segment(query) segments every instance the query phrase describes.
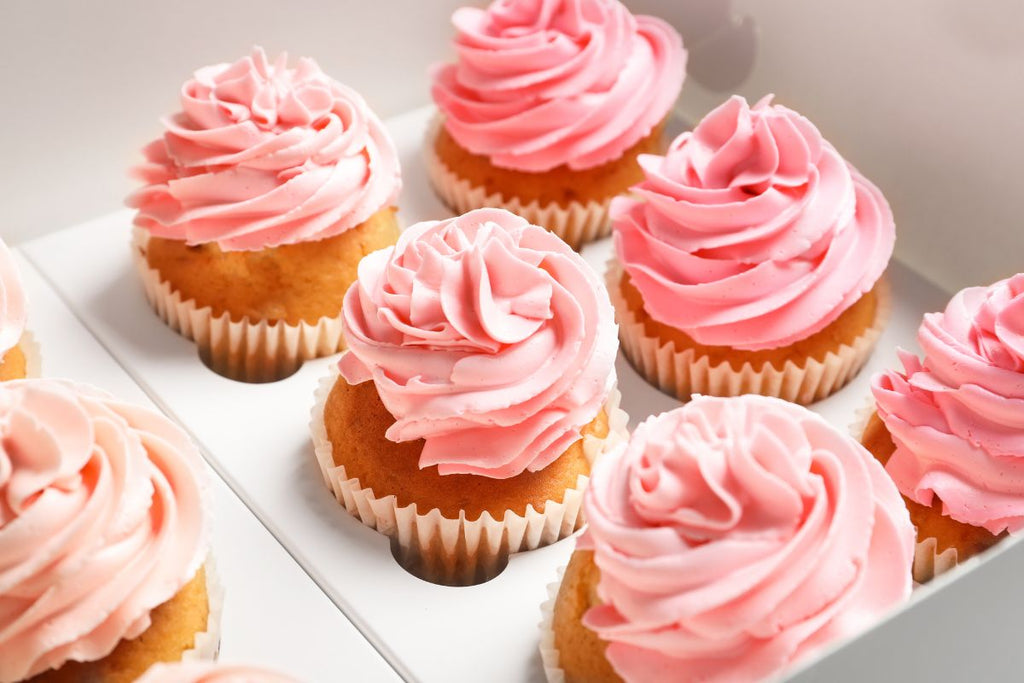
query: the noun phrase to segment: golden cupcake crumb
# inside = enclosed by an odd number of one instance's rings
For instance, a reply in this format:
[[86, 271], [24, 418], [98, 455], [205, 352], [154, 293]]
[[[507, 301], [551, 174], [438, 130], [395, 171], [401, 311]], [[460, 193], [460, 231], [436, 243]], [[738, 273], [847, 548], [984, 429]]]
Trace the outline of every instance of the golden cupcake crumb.
[[16, 345], [7, 351], [0, 359], [0, 381], [5, 381], [17, 379], [23, 379], [27, 377], [27, 359], [20, 345]]
[[[917, 529], [918, 543], [933, 537], [937, 542], [937, 554], [954, 547], [957, 552], [958, 561], [962, 561], [985, 550], [994, 545], [1007, 534], [997, 536], [982, 527], [977, 527], [959, 522], [942, 514], [942, 503], [936, 495], [931, 506], [923, 505], [903, 496], [909, 512], [911, 521]], [[878, 461], [885, 465], [897, 447], [884, 423], [876, 412], [870, 417], [862, 438], [862, 443], [875, 457]]]
[[209, 602], [205, 570], [201, 567], [194, 577], [174, 597], [151, 611], [151, 624], [138, 638], [122, 641], [108, 656], [93, 662], [81, 662], [69, 661], [58, 669], [47, 671], [28, 680], [32, 683], [81, 683], [85, 681], [100, 681], [104, 683], [131, 683], [155, 663], [180, 661], [183, 653], [193, 648], [196, 634], [206, 630], [209, 616]]
[[575, 550], [565, 571], [555, 602], [552, 626], [555, 638], [555, 646], [559, 654], [559, 666], [564, 671], [567, 683], [618, 683], [622, 680], [615, 672], [606, 658], [605, 653], [608, 644], [583, 625], [582, 620], [586, 611], [600, 603], [596, 593], [600, 572], [594, 561], [592, 551]]
[[850, 345], [876, 323], [879, 284], [862, 296], [827, 327], [807, 338], [779, 348], [754, 351], [741, 350], [725, 346], [711, 346], [699, 344], [684, 332], [653, 319], [644, 307], [641, 293], [633, 284], [627, 272], [623, 271], [620, 283], [620, 291], [628, 309], [638, 321], [643, 323], [645, 336], [657, 338], [661, 343], [671, 342], [679, 352], [694, 348], [697, 358], [707, 357], [713, 367], [727, 361], [734, 371], [740, 371], [747, 362], [755, 369], [759, 369], [770, 363], [776, 370], [782, 370], [788, 360], [802, 367], [810, 357], [821, 362], [829, 352], [837, 352], [842, 345]]
[[[529, 504], [542, 513], [547, 500], [562, 501], [566, 490], [576, 487], [579, 475], [589, 475], [590, 469], [581, 441], [577, 441], [549, 466], [537, 472], [528, 472], [506, 479], [495, 479], [474, 475], [440, 475], [436, 466], [420, 469], [419, 460], [424, 444], [422, 440], [398, 443], [388, 440], [384, 433], [396, 421], [381, 401], [372, 381], [351, 385], [339, 376], [325, 404], [324, 419], [335, 465], [345, 467], [348, 478], [358, 478], [362, 487], [370, 488], [378, 496], [395, 495], [400, 508], [416, 502], [419, 515], [437, 507], [444, 517], [455, 518], [464, 510], [468, 520], [475, 521], [487, 510], [495, 519], [502, 520], [507, 510], [522, 516]], [[608, 417], [603, 411], [580, 432], [603, 439], [609, 432]]]
[[433, 143], [436, 156], [449, 170], [475, 187], [483, 187], [488, 194], [499, 193], [506, 198], [516, 197], [525, 204], [535, 200], [542, 205], [554, 203], [567, 207], [571, 202], [586, 203], [592, 201], [600, 203], [625, 191], [645, 178], [637, 160], [639, 154], [661, 154], [664, 150], [663, 131], [664, 121], [617, 159], [588, 169], [570, 170], [566, 164], [544, 172], [524, 172], [494, 166], [486, 156], [473, 154], [459, 145], [443, 126], [439, 126], [439, 131]]
[[195, 300], [199, 308], [210, 306], [215, 316], [228, 312], [232, 321], [251, 320], [283, 321], [296, 326], [301, 320], [314, 325], [321, 317], [338, 317], [347, 288], [356, 280], [358, 262], [367, 254], [395, 243], [399, 234], [395, 208], [386, 208], [377, 212], [366, 221], [334, 237], [253, 251], [222, 251], [215, 242], [190, 247], [183, 241], [151, 237], [145, 249], [147, 263], [186, 300]]

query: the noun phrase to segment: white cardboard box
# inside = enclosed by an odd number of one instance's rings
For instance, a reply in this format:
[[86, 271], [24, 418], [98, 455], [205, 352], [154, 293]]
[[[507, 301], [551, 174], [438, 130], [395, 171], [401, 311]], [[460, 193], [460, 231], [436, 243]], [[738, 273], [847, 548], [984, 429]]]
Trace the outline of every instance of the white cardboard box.
[[[694, 120], [735, 90], [752, 100], [774, 90], [780, 101], [808, 115], [844, 155], [881, 186], [893, 205], [900, 239], [892, 275], [897, 300], [894, 318], [870, 364], [853, 384], [816, 407], [841, 428], [865, 399], [868, 374], [894, 364], [896, 343], [914, 348], [914, 332], [921, 313], [942, 307], [952, 289], [995, 280], [1022, 268], [1015, 197], [1020, 183], [1019, 149], [1023, 139], [1024, 5], [1007, 0], [968, 4], [958, 0], [866, 0], [862, 2], [778, 0], [639, 0], [627, 2], [634, 10], [660, 14], [680, 27], [691, 47], [691, 72], [679, 109]], [[215, 376], [199, 363], [192, 345], [163, 326], [147, 308], [128, 261], [128, 213], [122, 212], [26, 244], [24, 251], [137, 386], [196, 435], [215, 469], [336, 605], [406, 679], [428, 681], [540, 681], [535, 629], [545, 585], [571, 552], [572, 541], [515, 557], [500, 577], [480, 587], [443, 589], [405, 575], [390, 557], [386, 540], [348, 516], [324, 488], [311, 455], [306, 428], [313, 389], [330, 360], [313, 361], [287, 380], [269, 385], [243, 385]], [[89, 26], [110, 49], [93, 57], [105, 65], [134, 63], [139, 75], [158, 62], [160, 78], [143, 83], [147, 107], [159, 114], [174, 106], [171, 95], [156, 109], [156, 92], [174, 92], [198, 53], [237, 57], [239, 45], [257, 42], [319, 57], [330, 73], [352, 80], [383, 113], [393, 115], [427, 99], [424, 60], [442, 57], [452, 2], [393, 1], [389, 3], [309, 2], [301, 14], [262, 0], [219, 7], [216, 28], [163, 15], [169, 8], [125, 12], [130, 24], [116, 27], [116, 13]], [[1010, 541], [917, 592], [910, 605], [869, 633], [794, 672], [794, 681], [1023, 679], [1023, 590], [1017, 588], [1024, 564], [1024, 548]], [[80, 132], [68, 139], [90, 151], [83, 167], [67, 144], [51, 145], [60, 164], [37, 152], [53, 122], [29, 107], [16, 110], [17, 145], [27, 165], [9, 163], [2, 177], [15, 217], [30, 217], [66, 195], [89, 203], [105, 186], [125, 187], [121, 173], [134, 158], [107, 157]], [[292, 671], [313, 681], [342, 679], [314, 663], [323, 648], [310, 646], [311, 618], [282, 607], [239, 623], [239, 654], [267, 661], [266, 634], [254, 624], [286, 624], [290, 637], [279, 647]], [[404, 222], [447, 215], [425, 187], [417, 149], [424, 110], [388, 120], [402, 149], [406, 188], [401, 203]], [[158, 128], [130, 117], [139, 89], [103, 85], [103, 106], [87, 113], [98, 126], [114, 111], [132, 135], [102, 127], [104, 135], [125, 150], [141, 146]], [[619, 360], [626, 408], [635, 419], [676, 404], [645, 385]], [[21, 31], [17, 21], [6, 22], [5, 51], [29, 43], [45, 58], [47, 33]], [[152, 29], [169, 23], [175, 26], [174, 39], [196, 50], [146, 50]], [[4, 59], [0, 79], [37, 94], [37, 74], [18, 72]], [[19, 20], [41, 20], [46, 4], [13, 3]], [[304, 592], [312, 606], [308, 581], [282, 582], [283, 604]], [[182, 0], [172, 10], [201, 17], [205, 2]], [[599, 246], [586, 255], [598, 267], [608, 247]], [[78, 364], [68, 362], [67, 373], [87, 380]], [[365, 652], [339, 634], [339, 648]], [[756, 58], [745, 77], [744, 49]], [[108, 360], [96, 365], [124, 379]], [[352, 630], [333, 612], [340, 634]], [[60, 30], [60, 41], [72, 40], [75, 32]], [[74, 81], [96, 77], [86, 68]], [[236, 10], [245, 21], [225, 21]]]

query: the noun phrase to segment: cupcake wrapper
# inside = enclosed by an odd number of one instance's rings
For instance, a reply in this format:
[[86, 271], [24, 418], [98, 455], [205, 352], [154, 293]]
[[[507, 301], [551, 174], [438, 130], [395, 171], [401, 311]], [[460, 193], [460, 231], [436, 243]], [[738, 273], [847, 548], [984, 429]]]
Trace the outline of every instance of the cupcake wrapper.
[[874, 323], [850, 344], [828, 352], [822, 362], [810, 357], [801, 365], [788, 360], [781, 371], [768, 362], [757, 368], [747, 362], [737, 371], [726, 361], [713, 366], [707, 356], [698, 356], [694, 349], [676, 350], [675, 345], [647, 335], [643, 323], [628, 309], [620, 290], [622, 266], [616, 259], [611, 259], [606, 274], [606, 286], [619, 318], [621, 347], [633, 366], [649, 383], [686, 402], [694, 394], [718, 396], [733, 396], [750, 393], [776, 397], [799, 404], [808, 404], [823, 399], [838, 390], [857, 374], [868, 358], [882, 332], [891, 312], [891, 297], [887, 282], [883, 278], [878, 285], [878, 307]]
[[547, 585], [548, 598], [541, 606], [542, 619], [539, 625], [541, 633], [539, 649], [546, 680], [550, 683], [565, 683], [565, 674], [560, 665], [560, 656], [555, 644], [555, 636], [553, 628], [553, 618], [555, 605], [565, 570], [564, 566], [557, 570], [556, 581]]
[[221, 630], [224, 596], [224, 589], [218, 574], [214, 558], [210, 555], [204, 564], [205, 576], [209, 607], [206, 631], [196, 633], [193, 648], [184, 652], [181, 657], [181, 661], [211, 661], [216, 659], [219, 653], [221, 638]]
[[18, 345], [25, 357], [26, 363], [26, 378], [38, 378], [42, 376], [41, 349], [33, 334], [27, 330], [23, 332]]
[[314, 324], [303, 322], [293, 326], [282, 321], [250, 320], [232, 321], [228, 312], [215, 317], [210, 306], [199, 307], [194, 299], [182, 300], [181, 294], [161, 278], [157, 270], [149, 266], [145, 254], [149, 234], [137, 227], [133, 232], [133, 256], [136, 267], [141, 276], [147, 299], [163, 321], [174, 330], [196, 343], [201, 357], [212, 370], [228, 378], [246, 382], [268, 382], [283, 379], [298, 370], [304, 361], [338, 352], [344, 349], [342, 334], [342, 315], [332, 318], [323, 317]]
[[437, 156], [433, 144], [441, 125], [441, 119], [436, 117], [428, 130], [424, 152], [424, 156], [428, 175], [437, 194], [453, 210], [461, 214], [473, 209], [489, 207], [506, 209], [526, 219], [531, 223], [544, 227], [558, 236], [576, 250], [584, 244], [608, 236], [612, 230], [607, 211], [612, 198], [600, 202], [590, 201], [586, 203], [574, 202], [564, 205], [554, 202], [541, 205], [536, 199], [527, 203], [515, 197], [507, 198], [499, 192], [488, 194], [485, 188], [474, 186], [447, 167]]
[[[357, 478], [348, 478], [344, 466], [335, 466], [324, 420], [324, 408], [331, 390], [339, 375], [336, 366], [330, 375], [320, 381], [312, 414], [311, 430], [315, 453], [326, 484], [341, 504], [360, 521], [392, 539], [393, 552], [400, 564], [412, 573], [432, 582], [448, 585], [471, 585], [491, 579], [499, 573], [512, 553], [534, 549], [567, 537], [582, 525], [582, 497], [589, 478], [580, 476], [575, 487], [567, 490], [562, 501], [546, 501], [543, 513], [529, 506], [524, 516], [507, 511], [502, 519], [495, 519], [486, 511], [476, 520], [468, 520], [463, 513], [457, 518], [444, 517], [437, 508], [421, 514], [414, 503], [400, 508], [394, 495], [377, 496], [371, 489], [363, 487]], [[590, 463], [626, 439], [628, 416], [619, 408], [620, 394], [614, 387], [604, 405], [609, 423], [609, 433], [604, 439], [586, 435], [583, 440], [584, 452]]]
[[[912, 577], [916, 585], [925, 583], [958, 565], [958, 554], [956, 548], [948, 548], [942, 552], [938, 552], [938, 543], [935, 537], [918, 540], [915, 546], [912, 568]], [[869, 422], [876, 411], [876, 404], [873, 398], [869, 397], [863, 406], [856, 411], [853, 423], [850, 428], [851, 435], [859, 442], [863, 442], [863, 436]]]

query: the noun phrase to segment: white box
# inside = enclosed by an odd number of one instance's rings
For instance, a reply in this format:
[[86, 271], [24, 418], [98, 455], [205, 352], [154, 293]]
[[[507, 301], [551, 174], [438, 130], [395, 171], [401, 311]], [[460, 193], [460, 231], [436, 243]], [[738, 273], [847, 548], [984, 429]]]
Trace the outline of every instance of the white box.
[[[744, 71], [743, 50], [752, 49], [754, 69], [735, 89], [752, 100], [774, 91], [779, 101], [808, 115], [847, 158], [882, 188], [894, 207], [899, 237], [893, 276], [897, 300], [894, 318], [869, 365], [852, 385], [816, 407], [841, 428], [865, 400], [869, 373], [895, 364], [895, 344], [915, 348], [914, 332], [922, 312], [942, 308], [951, 291], [967, 284], [985, 284], [1022, 269], [1017, 210], [1020, 146], [1023, 140], [1024, 5], [1007, 0], [968, 4], [960, 0], [756, 1], [696, 0], [636, 0], [627, 5], [672, 20], [691, 41], [691, 77], [684, 88], [679, 111], [694, 120], [732, 92], [712, 89]], [[571, 541], [515, 557], [502, 575], [481, 587], [443, 588], [412, 579], [392, 562], [385, 539], [348, 516], [323, 487], [308, 445], [306, 424], [316, 382], [332, 360], [313, 361], [287, 380], [269, 385], [243, 385], [215, 376], [199, 363], [192, 345], [163, 326], [147, 308], [129, 264], [126, 211], [27, 244], [24, 251], [136, 382], [163, 408], [179, 419], [201, 440], [215, 468], [336, 604], [406, 678], [427, 681], [540, 681], [535, 625], [546, 586], [573, 548]], [[320, 58], [328, 72], [350, 80], [386, 115], [428, 101], [424, 62], [444, 55], [452, 2], [331, 3], [308, 3], [305, 16], [263, 0], [233, 7], [247, 20], [205, 30], [158, 7], [123, 29], [101, 21], [88, 24], [100, 37], [118, 35], [124, 40], [96, 59], [110, 66], [140, 54], [138, 73], [155, 60], [161, 77], [146, 81], [140, 108], [138, 90], [104, 86], [103, 109], [87, 113], [97, 125], [112, 110], [129, 122], [128, 131], [103, 131], [119, 150], [135, 149], [157, 132], [156, 123], [122, 114], [143, 110], [149, 119], [174, 107], [172, 94], [200, 54], [232, 59], [252, 40]], [[1024, 613], [1024, 590], [1018, 587], [1024, 560], [1021, 544], [1010, 541], [917, 592], [909, 606], [864, 636], [836, 648], [792, 675], [794, 681], [1024, 679], [1018, 614]], [[43, 155], [25, 158], [39, 173], [2, 172], [16, 217], [31, 217], [40, 202], [63, 191], [91, 203], [96, 193], [72, 189], [84, 176], [122, 189], [124, 168], [138, 157], [103, 158], [102, 150], [80, 136], [88, 165], [72, 165], [73, 174]], [[406, 190], [401, 201], [404, 222], [447, 215], [426, 187], [417, 151], [424, 110], [388, 120], [402, 148]], [[619, 360], [626, 407], [634, 419], [676, 404], [644, 384]], [[172, 22], [181, 41], [198, 49], [149, 58], [142, 22]], [[0, 34], [11, 48], [44, 37]], [[200, 14], [206, 3], [184, 0], [174, 10]], [[29, 131], [38, 130], [31, 108], [16, 113]], [[70, 217], [72, 209], [55, 202], [39, 209]], [[600, 245], [586, 254], [595, 266], [603, 261]], [[36, 82], [27, 76], [5, 74], [19, 84]], [[40, 186], [41, 172], [53, 172], [53, 182]], [[57, 159], [75, 156], [58, 144]], [[324, 11], [338, 23], [315, 20]], [[318, 673], [308, 680], [333, 680]]]

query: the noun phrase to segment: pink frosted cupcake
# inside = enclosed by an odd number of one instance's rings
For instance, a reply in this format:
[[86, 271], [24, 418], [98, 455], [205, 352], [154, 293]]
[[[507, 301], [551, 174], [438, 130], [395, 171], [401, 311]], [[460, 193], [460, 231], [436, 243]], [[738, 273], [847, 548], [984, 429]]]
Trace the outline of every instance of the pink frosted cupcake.
[[453, 13], [458, 61], [434, 68], [432, 95], [443, 117], [426, 138], [428, 170], [438, 195], [457, 213], [488, 206], [503, 207], [555, 232], [574, 248], [608, 233], [607, 209], [610, 199], [641, 179], [637, 155], [663, 150], [662, 128], [683, 84], [687, 54], [675, 29], [657, 18], [632, 15], [619, 0], [498, 0], [485, 9], [462, 8]]
[[114, 683], [132, 681], [156, 662], [194, 657], [212, 658], [219, 644], [220, 590], [206, 564], [207, 546], [204, 499], [206, 475], [200, 455], [184, 433], [162, 415], [120, 401], [96, 389], [57, 380], [23, 380], [0, 383], [0, 683], [30, 680], [36, 683], [99, 681]]
[[174, 664], [160, 664], [152, 667], [135, 683], [295, 683], [294, 679], [272, 671], [250, 666], [219, 664], [208, 662], [187, 662]]
[[914, 577], [921, 582], [996, 543], [1002, 536], [1024, 530], [1024, 273], [986, 287], [971, 287], [956, 294], [943, 313], [926, 314], [917, 335], [924, 357], [901, 351], [902, 371], [888, 371], [873, 378], [872, 388], [878, 411], [869, 419], [863, 437], [864, 444], [881, 460], [907, 501], [920, 541]]
[[4, 242], [0, 239], [0, 381], [24, 378], [38, 373], [32, 372], [34, 345], [26, 333], [26, 300], [18, 269], [12, 254]]
[[665, 156], [641, 156], [645, 180], [633, 188], [634, 198], [617, 198], [611, 206], [617, 259], [609, 269], [607, 284], [618, 314], [623, 351], [647, 381], [685, 401], [691, 394], [730, 395], [755, 392], [804, 404], [821, 399], [839, 389], [859, 371], [875, 345], [889, 312], [888, 290], [882, 277], [893, 250], [895, 232], [892, 214], [882, 193], [843, 159], [806, 118], [765, 98], [753, 107], [736, 95], [707, 115], [693, 131], [678, 136]]
[[735, 398], [700, 397], [680, 408], [646, 420], [621, 449], [596, 464], [585, 500], [587, 529], [546, 612], [542, 652], [549, 681], [691, 681], [714, 682], [763, 680], [774, 676], [828, 644], [860, 632], [910, 596], [914, 533], [896, 487], [866, 449], [807, 409], [773, 398], [747, 395]]
[[355, 278], [357, 263], [366, 254], [394, 243], [398, 233], [394, 207], [401, 184], [397, 153], [383, 125], [359, 94], [325, 75], [311, 59], [301, 59], [291, 68], [283, 54], [272, 64], [258, 47], [247, 58], [198, 70], [180, 91], [181, 111], [164, 120], [165, 133], [145, 148], [146, 163], [134, 172], [146, 184], [127, 201], [135, 209], [137, 260], [150, 301], [168, 325], [197, 342], [202, 357], [216, 372], [245, 381], [270, 381], [294, 372], [304, 360], [340, 351], [340, 310], [345, 291]]
[[510, 553], [535, 548], [567, 536], [581, 525], [580, 502], [593, 460], [624, 437], [625, 421], [613, 383], [617, 340], [611, 305], [593, 270], [558, 237], [502, 209], [480, 209], [450, 220], [415, 224], [404, 232], [396, 246], [365, 258], [344, 305], [346, 351], [336, 372], [322, 381], [311, 425], [317, 458], [329, 489], [346, 508], [366, 524], [392, 537], [396, 556], [411, 572], [437, 583], [463, 584], [485, 581], [501, 571]]

